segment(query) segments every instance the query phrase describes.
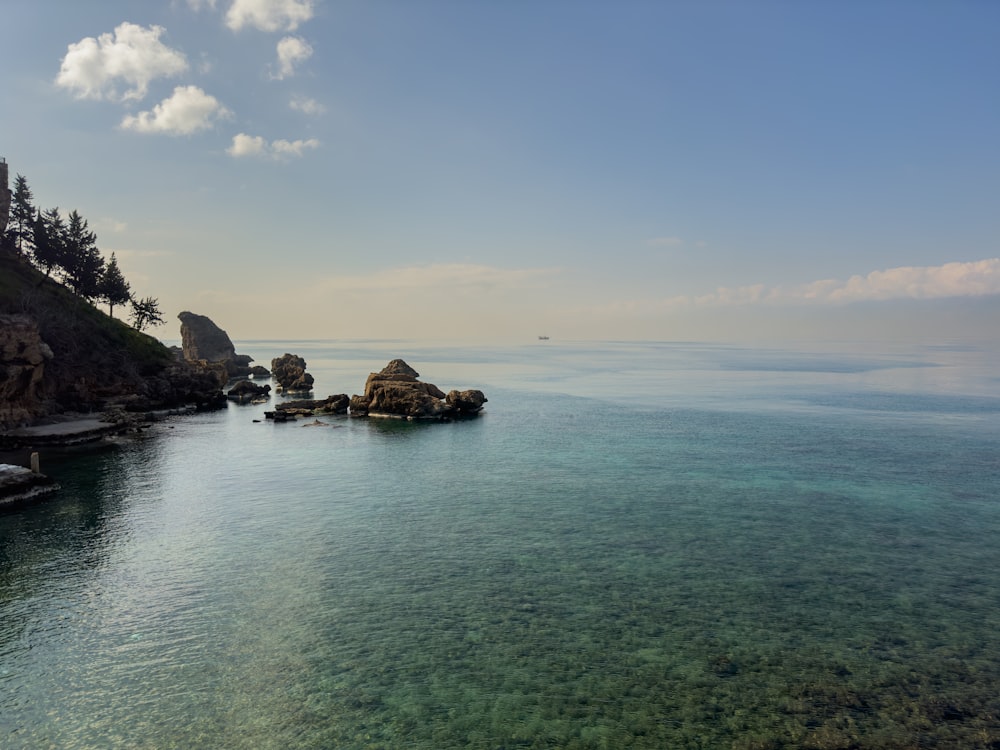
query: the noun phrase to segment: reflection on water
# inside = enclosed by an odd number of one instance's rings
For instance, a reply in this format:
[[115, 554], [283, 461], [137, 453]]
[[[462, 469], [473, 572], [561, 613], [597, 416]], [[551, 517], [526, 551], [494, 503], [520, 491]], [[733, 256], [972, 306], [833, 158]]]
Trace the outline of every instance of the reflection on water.
[[[1000, 666], [999, 427], [981, 352], [866, 353], [843, 366], [822, 366], [831, 353], [777, 353], [773, 370], [761, 352], [652, 344], [412, 351], [355, 342], [348, 347], [315, 344], [305, 356], [320, 392], [358, 392], [367, 374], [399, 355], [439, 387], [483, 387], [490, 401], [482, 418], [445, 425], [324, 417], [325, 429], [255, 421], [268, 406], [242, 406], [162, 424], [149, 436], [107, 452], [45, 455], [45, 466], [66, 488], [54, 501], [0, 517], [0, 746], [5, 748], [322, 747], [360, 748], [637, 747], [815, 748], [994, 747], [1000, 740]], [[264, 361], [296, 346], [281, 343], [249, 354]]]

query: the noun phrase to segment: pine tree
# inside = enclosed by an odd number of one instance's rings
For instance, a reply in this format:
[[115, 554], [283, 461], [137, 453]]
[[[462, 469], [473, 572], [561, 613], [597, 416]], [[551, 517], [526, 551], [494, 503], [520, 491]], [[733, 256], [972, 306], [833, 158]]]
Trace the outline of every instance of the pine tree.
[[65, 241], [66, 227], [57, 207], [44, 211], [39, 211], [33, 223], [33, 255], [35, 264], [45, 272], [46, 276], [50, 275], [52, 268], [60, 268], [65, 256]]
[[25, 177], [19, 174], [15, 178], [15, 187], [12, 196], [7, 234], [17, 254], [25, 255], [31, 248], [33, 239], [33, 223], [36, 213], [33, 204], [33, 195]]
[[130, 286], [119, 269], [114, 251], [105, 267], [98, 286], [99, 297], [109, 304], [109, 315], [113, 318], [113, 308], [117, 305], [123, 305], [131, 300], [131, 293]]
[[99, 296], [98, 287], [104, 268], [104, 261], [96, 245], [96, 234], [89, 230], [87, 221], [80, 216], [74, 209], [68, 216], [68, 223], [65, 235], [65, 255], [61, 265], [65, 279], [77, 294], [89, 300]]

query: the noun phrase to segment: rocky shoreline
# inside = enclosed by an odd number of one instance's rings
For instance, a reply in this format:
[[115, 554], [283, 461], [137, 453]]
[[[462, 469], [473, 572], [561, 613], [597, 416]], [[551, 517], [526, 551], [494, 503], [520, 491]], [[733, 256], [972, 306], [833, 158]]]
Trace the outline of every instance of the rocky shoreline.
[[[0, 389], [0, 451], [33, 450], [38, 447], [67, 446], [98, 443], [141, 431], [165, 417], [238, 404], [261, 404], [271, 398], [271, 381], [278, 392], [303, 398], [284, 401], [265, 413], [266, 421], [285, 422], [322, 415], [330, 415], [444, 422], [478, 416], [487, 400], [481, 389], [443, 391], [434, 384], [419, 381], [419, 373], [401, 359], [391, 360], [381, 371], [369, 373], [361, 395], [336, 394], [320, 399], [310, 398], [314, 382], [304, 359], [288, 352], [272, 360], [270, 369], [251, 365], [252, 357], [237, 354], [229, 335], [207, 317], [185, 311], [180, 314], [182, 346], [174, 349], [172, 361], [145, 376], [114, 380], [113, 387], [102, 385], [94, 372], [84, 378], [95, 383], [89, 390], [76, 393], [74, 401], [90, 410], [60, 409], [62, 384], [50, 382], [48, 365], [59, 356], [43, 339], [39, 328], [25, 316], [4, 316], [0, 330], [0, 365], [7, 373]], [[0, 463], [0, 509], [52, 492], [59, 486], [39, 473], [14, 465]]]

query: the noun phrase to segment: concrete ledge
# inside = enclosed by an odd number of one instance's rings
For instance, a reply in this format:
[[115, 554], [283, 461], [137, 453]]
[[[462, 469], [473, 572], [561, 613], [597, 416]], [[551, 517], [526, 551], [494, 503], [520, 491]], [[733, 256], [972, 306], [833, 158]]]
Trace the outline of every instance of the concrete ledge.
[[42, 474], [34, 472], [27, 468], [21, 466], [6, 464], [0, 464], [0, 510], [16, 507], [57, 491], [60, 487], [54, 480]]

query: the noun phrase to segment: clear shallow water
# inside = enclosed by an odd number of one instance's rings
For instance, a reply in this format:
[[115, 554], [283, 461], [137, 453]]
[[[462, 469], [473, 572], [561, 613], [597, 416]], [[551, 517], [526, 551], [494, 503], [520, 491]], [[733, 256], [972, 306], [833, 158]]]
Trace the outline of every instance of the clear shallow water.
[[238, 342], [237, 348], [266, 362], [286, 350], [306, 357], [320, 394], [361, 391], [366, 374], [399, 355], [441, 388], [482, 387], [490, 401], [482, 418], [449, 425], [324, 418], [329, 427], [255, 423], [266, 407], [244, 406], [172, 421], [112, 451], [43, 455], [44, 468], [65, 486], [56, 499], [0, 518], [0, 748], [617, 748], [1000, 747], [1000, 392], [994, 355], [975, 349], [787, 351], [655, 343], [564, 344], [552, 342], [507, 349], [423, 347], [405, 342]]

